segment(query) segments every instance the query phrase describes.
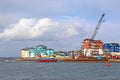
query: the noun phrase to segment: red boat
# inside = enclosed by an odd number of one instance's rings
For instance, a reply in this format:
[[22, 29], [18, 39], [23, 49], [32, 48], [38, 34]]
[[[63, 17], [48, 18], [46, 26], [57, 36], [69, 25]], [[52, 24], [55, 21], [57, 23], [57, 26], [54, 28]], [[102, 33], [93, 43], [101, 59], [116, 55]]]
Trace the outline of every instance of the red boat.
[[48, 59], [40, 58], [39, 58], [35, 61], [38, 62], [57, 62], [57, 59], [47, 58]]

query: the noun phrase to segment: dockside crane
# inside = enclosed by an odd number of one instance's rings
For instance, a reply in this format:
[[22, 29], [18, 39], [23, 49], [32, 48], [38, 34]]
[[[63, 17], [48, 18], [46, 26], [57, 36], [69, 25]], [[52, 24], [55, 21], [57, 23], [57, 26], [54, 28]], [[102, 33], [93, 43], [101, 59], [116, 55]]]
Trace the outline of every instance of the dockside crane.
[[[103, 19], [105, 15], [105, 14], [104, 12], [99, 20], [97, 25], [96, 26], [95, 30], [90, 39], [91, 43], [93, 43], [95, 39], [97, 33], [99, 29], [101, 24], [103, 21]], [[90, 51], [87, 49], [84, 54], [86, 56], [91, 56]], [[81, 49], [82, 49], [82, 48], [81, 47]]]
[[94, 32], [91, 38], [91, 40], [94, 40], [99, 29], [102, 22], [105, 15], [105, 14], [104, 12], [98, 22], [98, 24], [97, 24]]

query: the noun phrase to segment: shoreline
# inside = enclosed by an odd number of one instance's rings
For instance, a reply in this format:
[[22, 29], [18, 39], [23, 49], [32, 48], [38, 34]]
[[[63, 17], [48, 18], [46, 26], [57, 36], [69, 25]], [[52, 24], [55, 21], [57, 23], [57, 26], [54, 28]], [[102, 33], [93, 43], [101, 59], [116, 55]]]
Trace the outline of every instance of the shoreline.
[[[106, 62], [115, 63], [120, 63], [120, 59], [104, 59], [100, 60], [94, 59], [83, 58], [79, 59], [75, 59], [67, 58], [68, 59], [62, 58], [57, 58], [59, 59], [55, 58], [59, 61], [56, 62], [74, 62], [87, 63], [108, 63]], [[35, 62], [36, 62], [37, 57], [36, 59], [36, 57], [32, 58], [27, 58], [13, 57], [0, 57], [0, 62], [32, 62], [30, 61]]]

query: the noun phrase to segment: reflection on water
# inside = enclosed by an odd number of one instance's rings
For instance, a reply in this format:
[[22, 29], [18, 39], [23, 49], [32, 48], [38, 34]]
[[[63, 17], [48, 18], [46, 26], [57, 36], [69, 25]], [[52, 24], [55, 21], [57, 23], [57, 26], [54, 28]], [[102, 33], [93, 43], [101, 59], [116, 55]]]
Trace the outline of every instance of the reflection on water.
[[0, 62], [0, 80], [116, 80], [120, 79], [120, 75], [119, 77], [120, 72], [119, 67], [120, 69], [120, 63], [111, 63], [111, 67], [107, 67], [107, 63], [66, 63], [62, 62], [54, 63], [44, 63], [28, 62]]

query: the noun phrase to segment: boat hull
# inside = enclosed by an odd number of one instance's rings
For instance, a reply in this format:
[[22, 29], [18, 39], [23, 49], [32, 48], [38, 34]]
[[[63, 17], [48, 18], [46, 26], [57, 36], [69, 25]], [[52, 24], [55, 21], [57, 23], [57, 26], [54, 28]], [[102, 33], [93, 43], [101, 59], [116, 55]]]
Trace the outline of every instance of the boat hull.
[[92, 58], [86, 58], [74, 59], [63, 59], [63, 62], [108, 62], [108, 59], [104, 58], [103, 58], [100, 60], [96, 58], [90, 57]]
[[57, 62], [57, 59], [38, 59], [35, 61], [39, 63], [40, 61], [40, 63], [47, 62]]

